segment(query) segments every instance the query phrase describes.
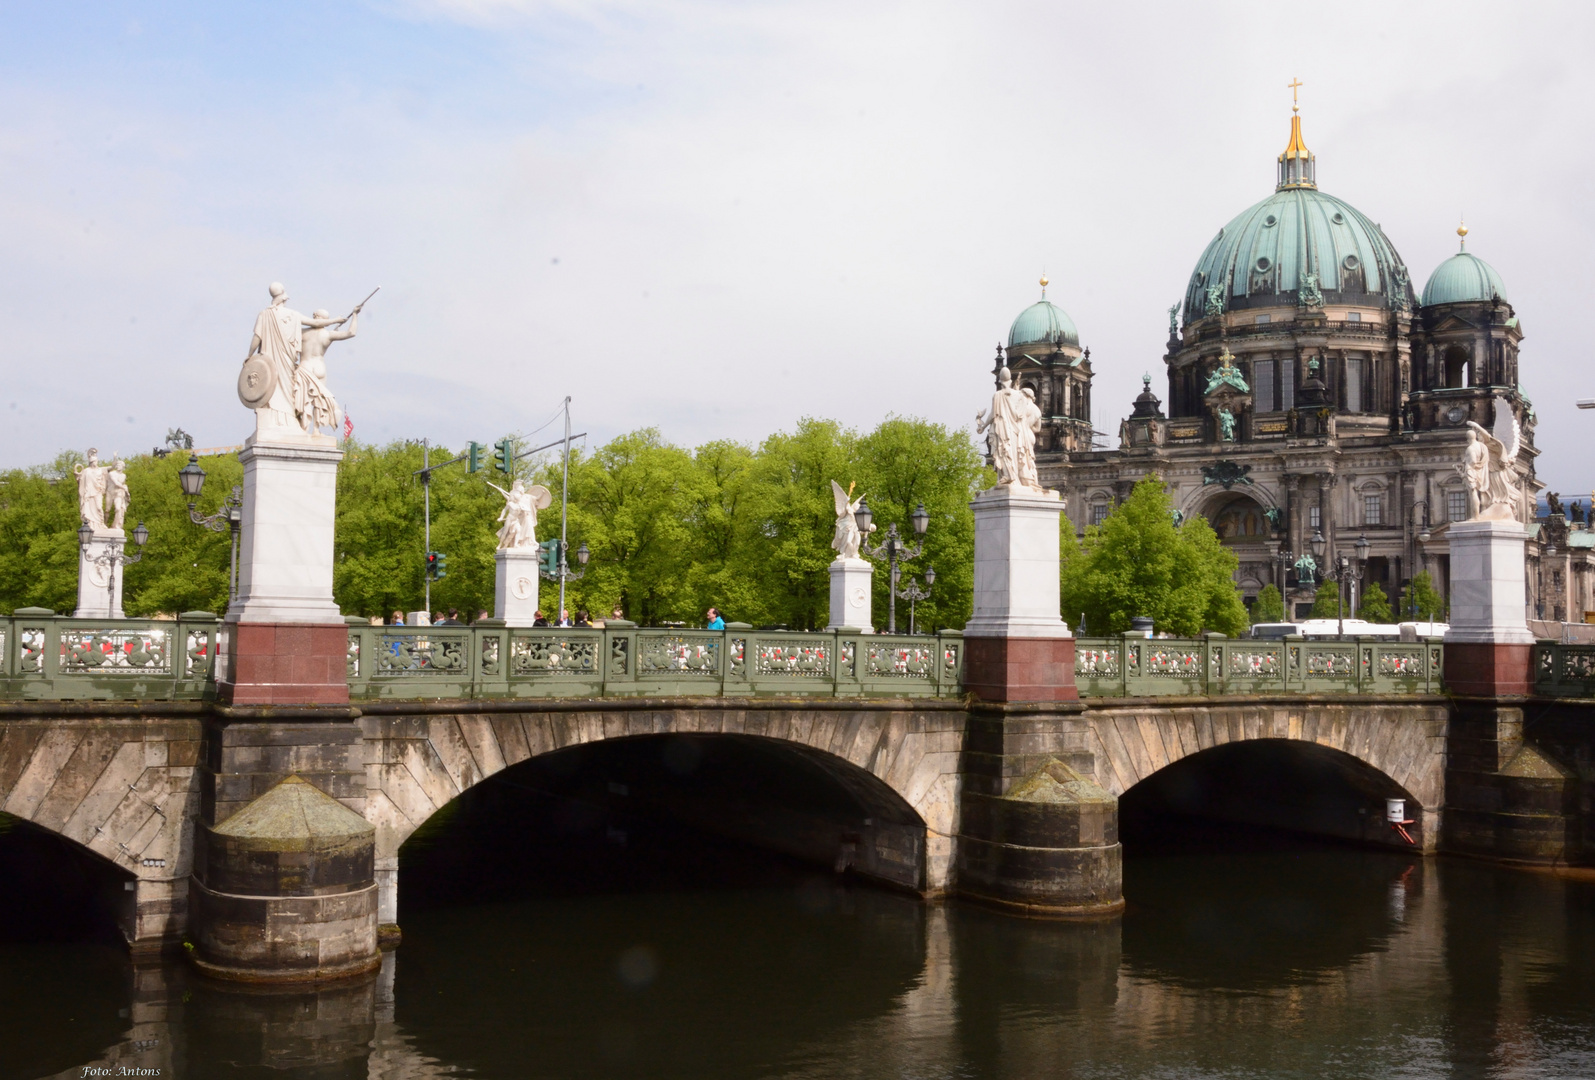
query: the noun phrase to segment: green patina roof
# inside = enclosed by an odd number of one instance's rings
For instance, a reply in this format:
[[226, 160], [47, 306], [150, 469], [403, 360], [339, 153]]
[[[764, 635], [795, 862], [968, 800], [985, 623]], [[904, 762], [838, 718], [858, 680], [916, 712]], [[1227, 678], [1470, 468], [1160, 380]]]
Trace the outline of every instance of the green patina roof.
[[1463, 302], [1488, 301], [1496, 297], [1505, 302], [1507, 297], [1502, 278], [1487, 262], [1468, 252], [1462, 251], [1442, 262], [1429, 279], [1423, 291], [1422, 302], [1424, 306]]
[[[1332, 301], [1387, 305], [1392, 297], [1404, 293], [1410, 303], [1410, 284], [1401, 258], [1379, 227], [1349, 204], [1314, 188], [1296, 187], [1280, 190], [1239, 214], [1224, 227], [1204, 251], [1190, 278], [1184, 303], [1187, 322], [1206, 315], [1208, 287], [1219, 287], [1224, 310], [1294, 303], [1308, 273], [1316, 273], [1318, 288]], [[1340, 294], [1343, 287], [1361, 275], [1361, 289]]]
[[375, 828], [361, 816], [298, 776], [291, 776], [251, 802], [213, 830], [217, 834], [255, 840], [284, 840], [312, 838], [326, 840], [372, 833]]
[[1033, 344], [1060, 344], [1079, 345], [1078, 332], [1071, 318], [1061, 309], [1047, 300], [1043, 299], [1021, 312], [1011, 326], [1008, 342], [1009, 348]]

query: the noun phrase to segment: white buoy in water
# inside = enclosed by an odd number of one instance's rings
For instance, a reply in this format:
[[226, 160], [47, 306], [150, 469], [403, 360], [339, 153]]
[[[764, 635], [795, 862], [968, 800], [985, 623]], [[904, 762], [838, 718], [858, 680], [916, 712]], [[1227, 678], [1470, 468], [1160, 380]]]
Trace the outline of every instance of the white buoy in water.
[[1402, 824], [1406, 823], [1405, 800], [1397, 798], [1386, 799], [1387, 813], [1387, 821], [1396, 824]]

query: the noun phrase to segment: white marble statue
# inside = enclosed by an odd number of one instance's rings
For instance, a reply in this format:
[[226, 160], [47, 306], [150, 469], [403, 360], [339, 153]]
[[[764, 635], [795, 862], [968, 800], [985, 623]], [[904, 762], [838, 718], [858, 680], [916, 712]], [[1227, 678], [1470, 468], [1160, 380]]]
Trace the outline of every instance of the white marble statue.
[[[287, 306], [288, 297], [283, 284], [274, 282], [269, 287], [272, 304], [258, 314], [250, 345], [239, 379], [238, 389], [241, 403], [256, 411], [259, 425], [301, 429], [314, 435], [321, 426], [337, 427], [341, 419], [340, 410], [326, 383], [325, 352], [332, 342], [355, 336], [357, 316], [370, 295], [342, 319], [332, 319], [325, 310], [316, 310], [309, 319]], [[347, 329], [329, 329], [347, 324]]]
[[[836, 480], [831, 480], [836, 517], [835, 529], [831, 545], [838, 553], [839, 559], [858, 560], [862, 537], [854, 515], [865, 499], [862, 493], [857, 500], [850, 501], [850, 495], [855, 485], [851, 483], [845, 491]], [[876, 528], [871, 524], [871, 533]]]
[[1516, 521], [1520, 493], [1517, 483], [1517, 461], [1520, 445], [1520, 429], [1508, 403], [1497, 397], [1495, 404], [1495, 430], [1494, 434], [1472, 421], [1468, 421], [1468, 440], [1463, 452], [1463, 461], [1456, 467], [1467, 488], [1469, 520]]
[[117, 458], [105, 475], [106, 487], [106, 514], [109, 519], [108, 523], [111, 529], [122, 529], [130, 500], [130, 494], [127, 484], [126, 467], [124, 459]]
[[317, 309], [302, 330], [300, 359], [293, 372], [292, 399], [296, 415], [305, 429], [313, 432], [322, 427], [329, 427], [335, 431], [343, 425], [341, 411], [326, 382], [325, 353], [332, 342], [346, 340], [356, 335], [359, 307], [347, 319], [333, 322], [325, 309]]
[[490, 486], [501, 493], [506, 501], [497, 520], [503, 523], [497, 535], [499, 550], [515, 550], [535, 547], [537, 543], [535, 535], [537, 512], [550, 506], [552, 502], [552, 493], [542, 485], [526, 486], [522, 480], [516, 479], [508, 492], [489, 482]]
[[100, 465], [96, 448], [89, 448], [86, 463], [74, 467], [78, 488], [81, 520], [97, 532], [104, 532], [107, 527], [105, 509], [108, 467]]
[[1041, 422], [1041, 414], [1032, 396], [1012, 387], [1012, 374], [1005, 365], [998, 374], [999, 386], [993, 396], [990, 409], [977, 413], [977, 432], [986, 434], [989, 453], [999, 477], [998, 486], [1011, 486], [1041, 490], [1034, 457], [1034, 446]]

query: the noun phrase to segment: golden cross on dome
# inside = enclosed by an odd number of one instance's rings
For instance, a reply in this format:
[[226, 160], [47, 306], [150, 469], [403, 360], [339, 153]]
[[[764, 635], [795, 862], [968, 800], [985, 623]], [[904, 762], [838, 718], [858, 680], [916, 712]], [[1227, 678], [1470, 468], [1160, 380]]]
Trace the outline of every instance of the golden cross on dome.
[[1299, 86], [1305, 85], [1299, 79], [1293, 76], [1292, 82], [1286, 85], [1292, 90], [1293, 100], [1293, 113], [1299, 112], [1298, 92]]
[[1229, 351], [1226, 344], [1220, 358], [1221, 365], [1226, 368], [1232, 367], [1234, 357]]

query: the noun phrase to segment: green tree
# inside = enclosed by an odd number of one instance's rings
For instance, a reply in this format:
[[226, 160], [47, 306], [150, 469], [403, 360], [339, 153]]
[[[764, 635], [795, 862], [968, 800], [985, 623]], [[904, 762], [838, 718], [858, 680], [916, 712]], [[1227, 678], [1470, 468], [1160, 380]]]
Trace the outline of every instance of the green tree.
[[1309, 617], [1316, 619], [1336, 619], [1340, 617], [1340, 606], [1337, 582], [1321, 581], [1318, 587]]
[[1238, 636], [1247, 626], [1246, 611], [1232, 580], [1239, 560], [1220, 543], [1207, 521], [1197, 516], [1175, 527], [1170, 501], [1161, 481], [1151, 474], [1135, 485], [1129, 497], [1100, 524], [1086, 529], [1084, 540], [1077, 547], [1069, 535], [1061, 541], [1062, 567], [1060, 593], [1066, 620], [1082, 612], [1090, 633], [1118, 633], [1128, 630], [1133, 616], [1152, 616], [1155, 629], [1187, 637], [1209, 630]]
[[1285, 612], [1282, 595], [1275, 585], [1269, 583], [1259, 593], [1253, 603], [1251, 610], [1251, 619], [1252, 623], [1275, 623], [1284, 621]]
[[1411, 581], [1401, 603], [1403, 619], [1415, 617], [1417, 621], [1444, 621], [1447, 616], [1447, 606], [1444, 599], [1435, 588], [1432, 577], [1426, 570], [1416, 575]]
[[1378, 582], [1369, 582], [1362, 591], [1359, 599], [1358, 612], [1359, 618], [1372, 623], [1387, 624], [1395, 622], [1387, 596]]

